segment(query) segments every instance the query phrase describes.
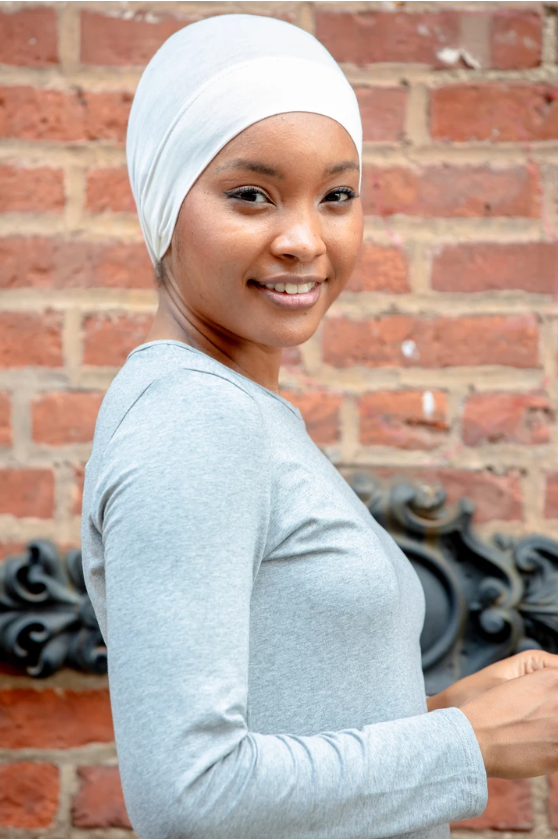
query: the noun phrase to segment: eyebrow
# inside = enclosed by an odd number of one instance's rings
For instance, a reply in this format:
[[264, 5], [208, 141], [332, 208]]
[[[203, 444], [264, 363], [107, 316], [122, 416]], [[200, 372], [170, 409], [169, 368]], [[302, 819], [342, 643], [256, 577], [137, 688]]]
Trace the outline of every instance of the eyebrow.
[[[225, 170], [232, 169], [241, 169], [253, 171], [259, 174], [275, 177], [283, 180], [285, 176], [278, 170], [257, 161], [239, 158], [231, 161], [218, 167], [215, 171], [219, 173]], [[348, 170], [354, 170], [359, 171], [359, 166], [354, 160], [346, 160], [333, 165], [324, 170], [324, 177], [336, 175]]]

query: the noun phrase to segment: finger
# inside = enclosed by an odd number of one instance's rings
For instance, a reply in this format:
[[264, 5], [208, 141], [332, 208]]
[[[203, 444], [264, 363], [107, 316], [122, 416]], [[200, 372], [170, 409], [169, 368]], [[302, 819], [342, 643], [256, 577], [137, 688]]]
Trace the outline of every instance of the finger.
[[525, 674], [545, 668], [558, 668], [558, 655], [541, 650], [529, 650], [519, 654], [518, 659], [520, 658], [523, 665]]

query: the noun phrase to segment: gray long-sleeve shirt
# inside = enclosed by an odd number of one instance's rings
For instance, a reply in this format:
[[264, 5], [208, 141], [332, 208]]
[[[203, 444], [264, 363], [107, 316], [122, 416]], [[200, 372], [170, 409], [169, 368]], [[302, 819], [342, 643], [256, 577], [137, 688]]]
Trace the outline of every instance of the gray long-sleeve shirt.
[[300, 412], [285, 399], [190, 346], [173, 340], [148, 342], [132, 351], [108, 390], [98, 416], [92, 453], [86, 468], [81, 542], [86, 583], [108, 649], [109, 683], [124, 796], [131, 821], [140, 839], [367, 839], [408, 834], [408, 839], [447, 839], [448, 822], [481, 814], [487, 803], [486, 775], [478, 742], [467, 718], [457, 707], [427, 713], [419, 644], [424, 615], [424, 594], [411, 564], [307, 433]]

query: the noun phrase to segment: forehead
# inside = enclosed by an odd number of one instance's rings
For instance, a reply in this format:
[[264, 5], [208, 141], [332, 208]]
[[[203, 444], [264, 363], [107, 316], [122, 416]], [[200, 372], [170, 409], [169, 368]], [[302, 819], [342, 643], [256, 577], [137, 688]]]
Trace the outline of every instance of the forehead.
[[281, 161], [293, 164], [297, 161], [311, 162], [331, 168], [342, 162], [352, 162], [352, 168], [359, 169], [359, 156], [353, 140], [345, 128], [331, 118], [317, 114], [302, 112], [290, 112], [272, 116], [252, 124], [233, 138], [213, 159], [210, 166], [213, 173], [229, 170], [241, 159], [256, 158], [265, 166], [273, 170], [277, 162]]

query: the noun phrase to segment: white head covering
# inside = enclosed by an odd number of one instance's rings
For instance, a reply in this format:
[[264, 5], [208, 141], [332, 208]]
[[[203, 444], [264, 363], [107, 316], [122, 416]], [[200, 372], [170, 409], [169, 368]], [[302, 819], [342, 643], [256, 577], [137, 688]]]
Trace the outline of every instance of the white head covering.
[[253, 123], [277, 114], [289, 112], [310, 112], [330, 117], [342, 125], [353, 139], [361, 162], [362, 130], [359, 109], [355, 94], [338, 65], [326, 49], [313, 36], [294, 25], [269, 17], [245, 14], [228, 14], [201, 20], [178, 31], [163, 44], [144, 70], [135, 95], [128, 124], [126, 151], [130, 180], [143, 232], [152, 261], [156, 264], [168, 249], [182, 202], [195, 181], [220, 150], [234, 137]]

